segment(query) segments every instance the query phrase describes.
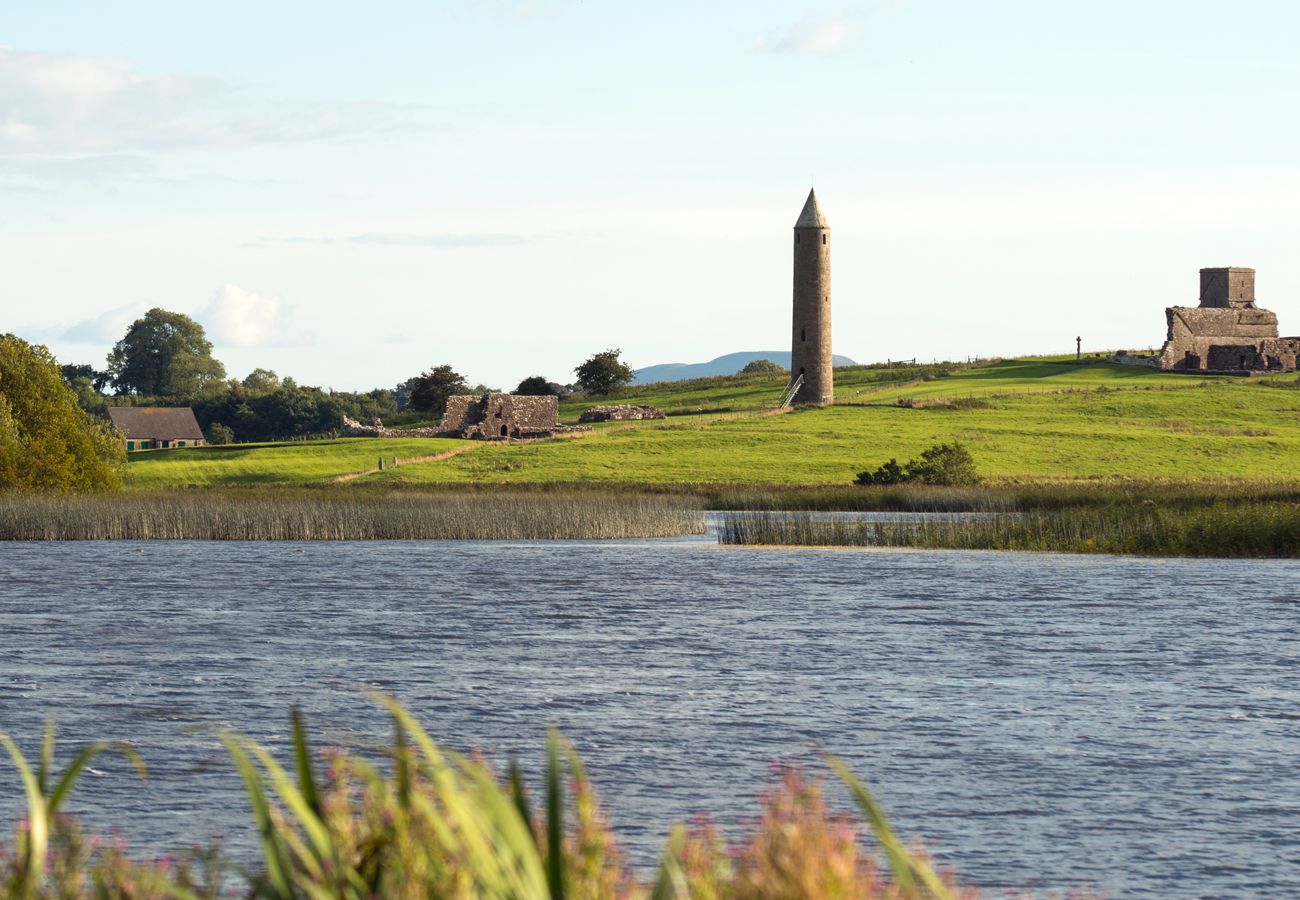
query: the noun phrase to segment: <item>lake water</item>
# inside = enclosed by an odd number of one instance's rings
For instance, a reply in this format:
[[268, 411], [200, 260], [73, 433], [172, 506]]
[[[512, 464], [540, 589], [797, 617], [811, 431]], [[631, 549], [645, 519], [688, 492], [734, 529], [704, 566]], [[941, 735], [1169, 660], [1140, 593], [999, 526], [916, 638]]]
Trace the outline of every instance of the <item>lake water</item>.
[[[517, 755], [536, 772], [547, 723], [556, 722], [585, 755], [594, 781], [637, 862], [652, 864], [668, 824], [702, 810], [733, 827], [746, 821], [774, 760], [818, 765], [817, 747], [838, 753], [875, 789], [903, 833], [923, 836], [938, 858], [975, 884], [1031, 890], [1089, 886], [1117, 895], [1210, 896], [1300, 894], [1300, 562], [1161, 560], [1051, 555], [719, 548], [705, 538], [607, 543], [67, 543], [0, 545], [0, 725], [35, 755], [44, 717], [55, 716], [65, 745], [94, 738], [130, 738], [146, 760], [152, 779], [142, 786], [124, 760], [104, 757], [74, 795], [74, 808], [98, 828], [117, 827], [139, 852], [162, 852], [225, 832], [235, 853], [250, 852], [248, 816], [240, 785], [212, 732], [230, 725], [283, 750], [289, 706], [302, 705], [318, 743], [367, 747], [388, 737], [389, 722], [357, 689], [368, 684], [396, 694], [444, 742]], [[12, 822], [22, 795], [8, 768], [0, 772], [0, 813]]]

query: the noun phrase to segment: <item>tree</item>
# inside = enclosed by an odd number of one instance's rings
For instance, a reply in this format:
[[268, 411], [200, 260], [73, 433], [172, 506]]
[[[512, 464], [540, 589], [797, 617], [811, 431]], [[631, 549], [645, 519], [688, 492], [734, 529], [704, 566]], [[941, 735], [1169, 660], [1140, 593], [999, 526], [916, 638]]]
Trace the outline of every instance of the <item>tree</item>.
[[463, 377], [448, 365], [442, 365], [430, 369], [411, 380], [408, 404], [411, 409], [440, 417], [445, 411], [448, 398], [454, 394], [467, 392], [467, 386]]
[[207, 432], [207, 443], [214, 445], [225, 445], [233, 443], [235, 438], [233, 429], [219, 422], [215, 422], [208, 427]]
[[559, 396], [560, 392], [557, 385], [547, 381], [544, 376], [535, 375], [523, 379], [514, 391], [516, 395], [531, 396], [545, 396], [552, 395]]
[[115, 345], [108, 358], [108, 370], [117, 391], [143, 395], [182, 398], [199, 397], [225, 377], [224, 366], [211, 356], [212, 348], [201, 325], [185, 315], [154, 308], [132, 324], [123, 338]]
[[240, 382], [242, 387], [251, 393], [267, 393], [278, 389], [281, 384], [280, 378], [274, 371], [263, 368], [256, 368]]
[[71, 385], [75, 382], [83, 379], [89, 381], [92, 389], [97, 393], [102, 393], [111, 381], [111, 377], [108, 372], [97, 370], [88, 364], [65, 364], [59, 368], [65, 380]]
[[107, 422], [93, 418], [80, 408], [72, 389], [66, 384], [56, 361], [44, 346], [33, 346], [12, 335], [0, 336], [0, 489], [12, 488], [57, 492], [119, 488], [121, 467], [126, 463], [123, 442]]
[[749, 362], [740, 370], [740, 374], [755, 375], [769, 375], [786, 374], [787, 370], [778, 364], [768, 359], [757, 359]]
[[602, 395], [607, 394], [616, 388], [630, 383], [634, 375], [633, 369], [619, 359], [620, 349], [610, 349], [592, 356], [574, 370], [577, 376], [577, 383], [585, 393]]

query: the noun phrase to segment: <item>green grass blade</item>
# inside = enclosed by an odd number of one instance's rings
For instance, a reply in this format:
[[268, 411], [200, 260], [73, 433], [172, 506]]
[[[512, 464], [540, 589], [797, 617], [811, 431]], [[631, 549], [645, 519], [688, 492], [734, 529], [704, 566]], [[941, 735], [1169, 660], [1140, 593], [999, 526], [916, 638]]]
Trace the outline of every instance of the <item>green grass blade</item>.
[[531, 808], [523, 778], [521, 769], [517, 761], [512, 759], [509, 768], [509, 779], [511, 798], [531, 837], [536, 845], [536, 834], [534, 828]]
[[290, 879], [290, 860], [281, 840], [277, 834], [263, 787], [260, 773], [234, 735], [224, 732], [220, 738], [232, 758], [243, 780], [261, 842], [269, 886], [273, 896], [279, 900], [292, 900], [293, 894]]
[[836, 757], [827, 754], [827, 763], [850, 789], [859, 807], [864, 813], [877, 840], [885, 850], [896, 882], [904, 896], [913, 897], [923, 896], [916, 886], [916, 879], [920, 879], [930, 895], [938, 900], [956, 900], [955, 895], [942, 881], [927, 862], [909, 852], [895, 834], [881, 806], [862, 782]]
[[690, 897], [690, 889], [681, 866], [680, 858], [686, 839], [686, 828], [680, 824], [673, 827], [666, 843], [655, 885], [649, 900], [673, 900]]
[[142, 780], [148, 780], [147, 771], [139, 755], [134, 748], [122, 742], [111, 742], [97, 741], [89, 745], [77, 754], [64, 770], [48, 799], [48, 807], [51, 814], [57, 811], [64, 802], [86, 767], [95, 757], [110, 750], [116, 750], [122, 753], [135, 767]]
[[546, 779], [547, 857], [548, 883], [552, 900], [563, 900], [565, 893], [563, 847], [563, 778], [560, 766], [560, 741], [558, 731], [552, 726], [548, 731]]
[[49, 818], [45, 798], [41, 791], [39, 781], [17, 746], [7, 734], [0, 732], [0, 744], [6, 749], [18, 770], [26, 791], [28, 802], [28, 838], [25, 849], [23, 867], [18, 883], [20, 897], [29, 889], [39, 887], [42, 879], [49, 838]]
[[[303, 847], [297, 855], [315, 876], [322, 873], [321, 864], [327, 860], [338, 860], [338, 853], [328, 829], [316, 811], [312, 809], [304, 794], [294, 784], [288, 774], [265, 748], [250, 741], [249, 748], [261, 761], [274, 789], [305, 831], [311, 844], [310, 853]], [[281, 835], [287, 840], [290, 835]]]
[[319, 817], [321, 813], [320, 795], [318, 790], [303, 718], [301, 711], [298, 707], [294, 707], [291, 713], [291, 725], [295, 762], [300, 791], [303, 799], [314, 815]]
[[411, 801], [411, 785], [410, 762], [407, 745], [406, 732], [400, 721], [394, 718], [394, 750], [397, 779], [398, 800], [403, 809], [409, 809]]
[[54, 762], [55, 728], [54, 721], [51, 719], [46, 721], [39, 764], [38, 782], [43, 795], [48, 797]]

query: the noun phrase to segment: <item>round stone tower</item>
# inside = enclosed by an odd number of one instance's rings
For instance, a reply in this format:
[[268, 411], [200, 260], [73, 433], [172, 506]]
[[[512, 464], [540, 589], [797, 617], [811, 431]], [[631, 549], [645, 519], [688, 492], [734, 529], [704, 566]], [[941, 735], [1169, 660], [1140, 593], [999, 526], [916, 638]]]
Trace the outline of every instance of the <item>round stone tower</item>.
[[803, 383], [794, 398], [794, 403], [828, 405], [833, 403], [833, 382], [829, 226], [820, 208], [814, 190], [810, 192], [794, 228], [792, 361], [791, 380], [803, 375]]

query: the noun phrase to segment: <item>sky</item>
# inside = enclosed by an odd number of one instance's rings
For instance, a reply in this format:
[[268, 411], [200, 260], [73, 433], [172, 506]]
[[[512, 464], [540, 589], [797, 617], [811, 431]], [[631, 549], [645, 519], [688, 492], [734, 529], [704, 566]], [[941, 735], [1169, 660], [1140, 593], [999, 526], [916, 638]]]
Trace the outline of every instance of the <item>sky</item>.
[[444, 362], [473, 382], [508, 388], [534, 373], [563, 383], [589, 354], [617, 347], [632, 366], [703, 361], [732, 351], [789, 349], [792, 227], [812, 184], [832, 227], [834, 352], [862, 361], [1072, 352], [1077, 334], [1089, 350], [1160, 346], [1166, 305], [1196, 305], [1201, 266], [1256, 267], [1259, 304], [1279, 313], [1283, 335], [1300, 331], [1300, 3], [1266, 2], [864, 0], [836, 3], [519, 0], [440, 2], [43, 2], [0, 5], [0, 329], [48, 345], [61, 360], [99, 366], [131, 321], [155, 305], [195, 316], [233, 377], [260, 367], [335, 390], [389, 386]]

